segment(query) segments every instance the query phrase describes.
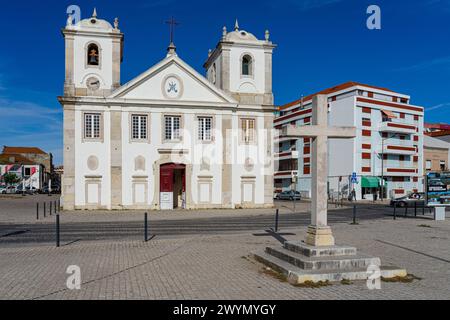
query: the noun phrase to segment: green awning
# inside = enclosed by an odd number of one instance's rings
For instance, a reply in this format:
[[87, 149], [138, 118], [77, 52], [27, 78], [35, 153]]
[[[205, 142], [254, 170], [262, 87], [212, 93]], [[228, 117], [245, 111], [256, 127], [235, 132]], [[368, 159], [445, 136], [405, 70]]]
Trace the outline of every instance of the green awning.
[[380, 184], [381, 179], [377, 177], [365, 176], [364, 175], [361, 179], [361, 187], [368, 188], [377, 188], [381, 185]]

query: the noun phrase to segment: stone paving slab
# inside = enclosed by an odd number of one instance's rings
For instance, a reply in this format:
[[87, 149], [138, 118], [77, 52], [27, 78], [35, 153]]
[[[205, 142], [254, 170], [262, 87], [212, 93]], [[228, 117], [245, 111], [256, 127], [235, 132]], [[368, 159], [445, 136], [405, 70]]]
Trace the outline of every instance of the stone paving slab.
[[[429, 221], [424, 222], [418, 219], [405, 219], [400, 221], [384, 220], [370, 220], [356, 226], [343, 223], [332, 226], [338, 244], [356, 246], [360, 252], [381, 258], [383, 265], [395, 265], [406, 268], [408, 272], [423, 279], [408, 283], [382, 283], [382, 290], [368, 290], [364, 282], [356, 282], [351, 285], [336, 284], [320, 288], [298, 288], [262, 273], [262, 265], [249, 258], [250, 252], [269, 246], [281, 245], [271, 237], [256, 237], [249, 233], [229, 235], [212, 235], [156, 240], [146, 243], [140, 241], [114, 242], [95, 241], [75, 243], [58, 249], [49, 245], [0, 248], [0, 299], [211, 299], [216, 300], [239, 299], [403, 299], [450, 299], [450, 223]], [[70, 291], [64, 286], [68, 276], [65, 272], [68, 265], [77, 265], [81, 267], [83, 285], [79, 291]], [[303, 238], [307, 228], [289, 229], [298, 235], [285, 237], [293, 241]]]

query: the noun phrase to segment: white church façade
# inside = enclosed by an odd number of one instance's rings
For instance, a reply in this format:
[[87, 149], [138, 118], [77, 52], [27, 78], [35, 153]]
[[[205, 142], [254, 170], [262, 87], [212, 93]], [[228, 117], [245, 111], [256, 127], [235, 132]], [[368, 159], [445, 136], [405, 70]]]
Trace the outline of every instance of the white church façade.
[[275, 47], [266, 31], [264, 40], [259, 40], [250, 33], [239, 29], [237, 22], [234, 31], [228, 33], [225, 27], [215, 50], [209, 52], [205, 63], [206, 79], [177, 56], [175, 45], [171, 43], [163, 60], [122, 86], [120, 78], [124, 36], [119, 29], [118, 18], [113, 24], [98, 18], [95, 9], [92, 16], [73, 25], [71, 16], [62, 32], [65, 40], [65, 72], [64, 95], [59, 100], [64, 110], [64, 150], [63, 205], [65, 210], [126, 209], [150, 209], [245, 208], [273, 206], [273, 136], [272, 131], [274, 115], [272, 84], [272, 52]]

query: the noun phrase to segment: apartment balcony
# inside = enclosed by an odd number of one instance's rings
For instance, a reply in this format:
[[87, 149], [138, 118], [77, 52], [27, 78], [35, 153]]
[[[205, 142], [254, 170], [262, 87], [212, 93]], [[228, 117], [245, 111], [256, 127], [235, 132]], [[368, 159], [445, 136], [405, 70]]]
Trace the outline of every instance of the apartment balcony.
[[402, 155], [416, 155], [417, 151], [416, 152], [416, 147], [411, 143], [410, 142], [406, 143], [394, 142], [384, 142], [384, 147], [381, 153], [385, 154]]
[[277, 179], [291, 179], [295, 176], [298, 176], [298, 171], [277, 171], [276, 173], [275, 171], [274, 178]]
[[416, 173], [417, 168], [413, 167], [400, 167], [386, 166], [385, 164], [384, 172], [384, 176], [401, 176], [406, 177], [417, 176], [417, 171]]
[[298, 159], [299, 155], [299, 152], [294, 150], [289, 150], [285, 151], [278, 153], [275, 154], [275, 159], [278, 160], [285, 160], [294, 159]]
[[296, 141], [300, 139], [297, 137], [292, 137], [280, 134], [280, 135], [274, 137], [275, 144], [276, 143], [280, 143], [288, 141]]
[[416, 127], [415, 125], [407, 124], [402, 122], [396, 121], [384, 121], [380, 123], [379, 127], [379, 131], [382, 132], [398, 133], [409, 134], [414, 134], [418, 131], [416, 131]]

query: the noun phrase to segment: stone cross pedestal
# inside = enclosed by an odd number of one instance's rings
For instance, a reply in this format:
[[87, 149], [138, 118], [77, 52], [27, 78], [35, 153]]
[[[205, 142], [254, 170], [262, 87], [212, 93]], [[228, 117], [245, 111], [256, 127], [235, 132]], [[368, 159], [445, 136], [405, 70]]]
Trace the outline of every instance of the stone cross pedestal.
[[327, 205], [328, 153], [327, 142], [329, 138], [352, 138], [356, 136], [356, 127], [328, 127], [328, 104], [326, 95], [319, 95], [313, 98], [312, 114], [312, 125], [299, 128], [292, 126], [284, 129], [283, 136], [298, 138], [303, 137], [313, 138], [312, 149], [312, 220], [304, 242], [290, 241], [284, 242], [282, 247], [268, 247], [263, 251], [254, 252], [255, 259], [286, 276], [290, 283], [298, 284], [310, 281], [314, 282], [327, 281], [356, 280], [365, 280], [371, 275], [370, 270], [380, 269], [380, 275], [386, 278], [403, 277], [407, 275], [406, 270], [392, 266], [382, 267], [380, 258], [359, 254], [356, 248], [347, 246], [336, 246], [331, 229], [327, 223]]
[[311, 207], [312, 221], [307, 233], [306, 244], [313, 246], [331, 246], [335, 245], [335, 241], [331, 229], [327, 224], [327, 210], [328, 196], [327, 191], [328, 169], [328, 138], [341, 138], [346, 139], [356, 137], [356, 127], [328, 127], [328, 103], [326, 95], [318, 95], [313, 98], [312, 111], [312, 125], [300, 127], [290, 126], [285, 129], [283, 133], [284, 136], [297, 138], [304, 137], [312, 138], [312, 160], [311, 164], [312, 168], [312, 202]]

